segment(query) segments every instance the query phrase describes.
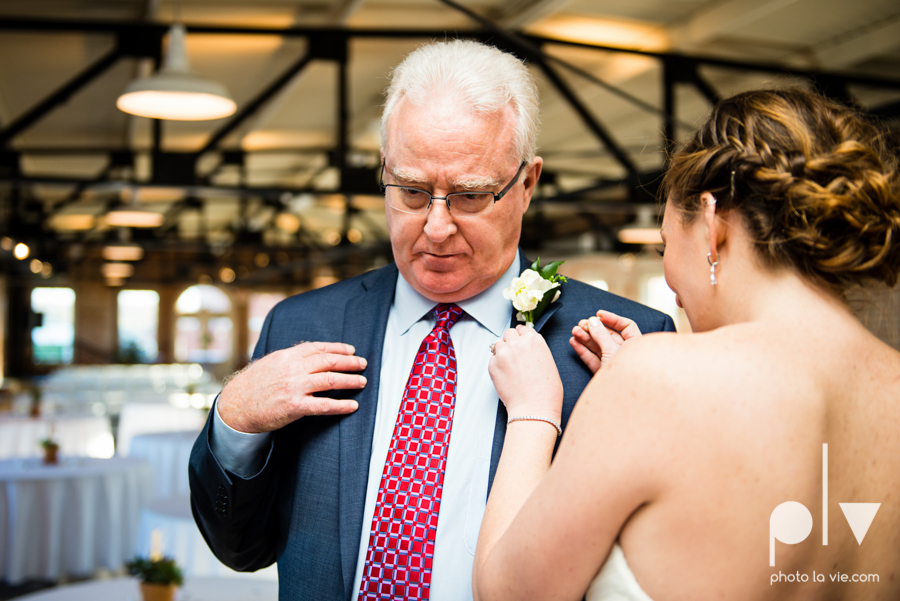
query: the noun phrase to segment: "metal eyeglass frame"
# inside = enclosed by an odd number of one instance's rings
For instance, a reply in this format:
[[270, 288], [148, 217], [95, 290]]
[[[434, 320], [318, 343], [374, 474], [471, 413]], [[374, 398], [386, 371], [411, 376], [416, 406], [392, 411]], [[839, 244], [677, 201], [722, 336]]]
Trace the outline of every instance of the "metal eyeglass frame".
[[451, 193], [443, 197], [438, 197], [425, 190], [409, 186], [404, 186], [393, 184], [385, 184], [384, 180], [385, 162], [383, 160], [382, 165], [380, 184], [380, 190], [383, 195], [388, 187], [392, 187], [411, 190], [429, 195], [429, 201], [425, 209], [419, 212], [406, 211], [398, 208], [392, 205], [388, 205], [393, 209], [405, 213], [419, 215], [427, 214], [435, 200], [445, 200], [449, 214], [457, 216], [476, 216], [484, 213], [478, 213], [473, 215], [455, 214], [452, 211], [449, 196], [456, 194], [470, 194], [474, 193], [483, 194], [491, 194], [494, 198], [494, 204], [506, 195], [518, 181], [522, 171], [528, 163], [527, 161], [522, 161], [513, 179], [498, 193], [488, 191], [478, 190]]

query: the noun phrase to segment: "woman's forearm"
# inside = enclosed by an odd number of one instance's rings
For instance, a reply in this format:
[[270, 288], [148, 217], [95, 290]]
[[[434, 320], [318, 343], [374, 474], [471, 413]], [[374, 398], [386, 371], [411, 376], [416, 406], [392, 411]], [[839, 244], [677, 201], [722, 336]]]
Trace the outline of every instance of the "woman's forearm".
[[553, 426], [544, 421], [514, 421], [508, 425], [502, 453], [486, 508], [479, 536], [473, 575], [473, 592], [476, 600], [499, 599], [509, 596], [515, 597], [515, 574], [511, 571], [501, 571], [497, 566], [515, 566], [515, 561], [504, 561], [502, 556], [507, 548], [502, 543], [502, 539], [522, 507], [550, 466], [557, 433]]

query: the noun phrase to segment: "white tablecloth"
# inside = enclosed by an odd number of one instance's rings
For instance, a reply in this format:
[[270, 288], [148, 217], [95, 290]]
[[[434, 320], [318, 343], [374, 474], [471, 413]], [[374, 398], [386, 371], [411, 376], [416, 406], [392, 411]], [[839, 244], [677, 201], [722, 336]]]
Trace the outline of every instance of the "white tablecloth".
[[46, 466], [36, 459], [0, 460], [0, 579], [15, 584], [29, 578], [56, 580], [63, 574], [90, 575], [99, 567], [116, 570], [133, 558], [141, 509], [152, 501], [153, 469], [144, 461], [127, 458], [98, 459], [84, 458], [66, 458], [59, 466]]
[[109, 418], [79, 415], [59, 415], [36, 418], [11, 416], [0, 416], [0, 459], [19, 457], [39, 457], [44, 454], [39, 441], [50, 436], [60, 444], [60, 454], [70, 456], [79, 456], [110, 457], [113, 451], [113, 441]]
[[146, 434], [134, 437], [129, 444], [128, 456], [144, 459], [153, 467], [155, 475], [155, 491], [157, 498], [166, 498], [176, 496], [186, 496], [190, 494], [188, 476], [188, 467], [190, 454], [194, 443], [199, 435], [199, 431], [172, 432], [153, 434]]
[[136, 554], [145, 557], [150, 555], [153, 530], [159, 530], [162, 537], [162, 550], [163, 554], [174, 558], [186, 576], [211, 576], [277, 580], [277, 569], [275, 565], [256, 572], [246, 573], [235, 572], [223, 564], [213, 555], [198, 529], [191, 513], [189, 496], [184, 496], [157, 500], [141, 512], [139, 533]]
[[[186, 578], [184, 584], [176, 594], [175, 601], [278, 601], [278, 586], [276, 581], [263, 581], [248, 579], [209, 578]], [[119, 578], [110, 580], [93, 581], [59, 587], [19, 597], [15, 601], [141, 601], [138, 580], [130, 578]]]
[[117, 450], [120, 455], [127, 456], [130, 451], [131, 439], [138, 435], [152, 433], [183, 431], [191, 431], [198, 432], [203, 426], [207, 417], [207, 412], [199, 409], [174, 407], [166, 403], [134, 403], [128, 402], [122, 408], [118, 427], [117, 442]]

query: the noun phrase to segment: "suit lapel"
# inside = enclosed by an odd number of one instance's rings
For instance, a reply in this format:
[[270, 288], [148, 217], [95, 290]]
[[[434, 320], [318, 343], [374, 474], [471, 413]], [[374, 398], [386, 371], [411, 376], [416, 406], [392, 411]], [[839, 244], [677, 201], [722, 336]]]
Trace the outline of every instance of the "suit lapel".
[[365, 357], [368, 363], [364, 374], [369, 382], [355, 397], [359, 404], [357, 411], [341, 420], [339, 428], [341, 469], [339, 479], [340, 522], [339, 526], [342, 574], [346, 598], [350, 598], [357, 565], [360, 538], [363, 525], [365, 500], [377, 405], [383, 346], [387, 321], [396, 285], [397, 269], [392, 263], [372, 281], [363, 285], [364, 291], [346, 303], [342, 341], [355, 347], [357, 355]]

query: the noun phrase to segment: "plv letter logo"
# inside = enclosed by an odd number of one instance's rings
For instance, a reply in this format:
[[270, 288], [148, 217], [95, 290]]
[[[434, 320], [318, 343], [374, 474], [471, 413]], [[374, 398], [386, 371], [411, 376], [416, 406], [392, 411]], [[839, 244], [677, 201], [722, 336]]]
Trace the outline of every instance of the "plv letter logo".
[[[775, 567], [775, 540], [788, 544], [798, 544], [807, 538], [812, 530], [813, 518], [807, 507], [798, 502], [790, 501], [779, 504], [771, 513], [769, 538], [770, 552], [770, 567]], [[881, 504], [879, 503], [838, 503], [859, 545], [861, 545]], [[822, 519], [823, 546], [828, 544], [828, 446], [826, 442], [823, 446], [823, 486]]]

